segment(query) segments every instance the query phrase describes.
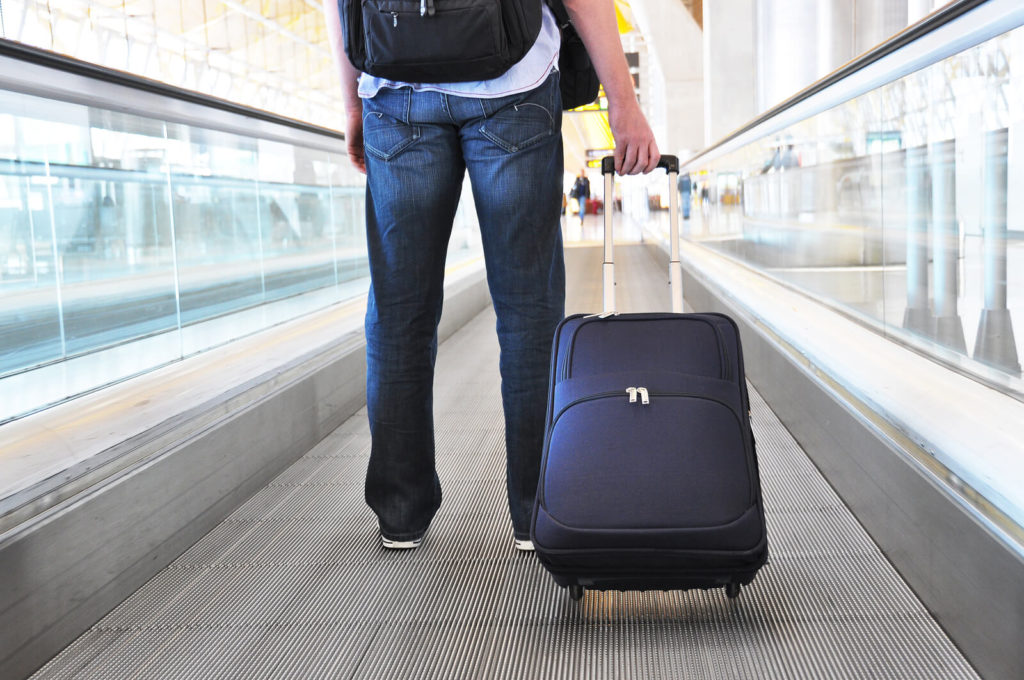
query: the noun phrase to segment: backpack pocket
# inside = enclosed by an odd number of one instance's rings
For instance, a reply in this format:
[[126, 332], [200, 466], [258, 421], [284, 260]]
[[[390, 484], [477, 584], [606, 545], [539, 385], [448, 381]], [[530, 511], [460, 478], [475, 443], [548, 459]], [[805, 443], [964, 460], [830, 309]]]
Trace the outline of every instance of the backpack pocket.
[[489, 79], [505, 71], [511, 65], [500, 0], [362, 0], [362, 14], [368, 73], [382, 77], [407, 82], [452, 82]]

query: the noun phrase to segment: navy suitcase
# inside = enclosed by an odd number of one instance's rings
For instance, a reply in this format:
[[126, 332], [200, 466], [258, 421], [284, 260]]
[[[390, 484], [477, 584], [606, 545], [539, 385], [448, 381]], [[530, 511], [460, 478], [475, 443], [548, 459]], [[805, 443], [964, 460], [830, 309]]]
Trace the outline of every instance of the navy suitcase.
[[[562, 322], [555, 334], [547, 414], [547, 430], [530, 535], [538, 557], [560, 586], [568, 587], [574, 600], [581, 598], [585, 588], [631, 590], [725, 587], [729, 597], [736, 597], [767, 559], [766, 530], [739, 335], [735, 323], [724, 314], [682, 314], [681, 274], [678, 251], [678, 217], [674, 191], [678, 160], [662, 156], [661, 165], [669, 171], [672, 251], [670, 269], [675, 313], [614, 314], [611, 209], [605, 213], [605, 314], [571, 316]], [[603, 165], [606, 199], [610, 193], [614, 168], [608, 158]]]

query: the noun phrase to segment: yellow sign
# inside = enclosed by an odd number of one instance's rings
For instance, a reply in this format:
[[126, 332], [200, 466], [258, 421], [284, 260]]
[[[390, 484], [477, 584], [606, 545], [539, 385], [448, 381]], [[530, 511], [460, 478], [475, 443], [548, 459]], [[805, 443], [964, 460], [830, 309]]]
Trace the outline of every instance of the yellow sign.
[[627, 0], [615, 0], [616, 17], [619, 34], [627, 34], [633, 31], [631, 11]]

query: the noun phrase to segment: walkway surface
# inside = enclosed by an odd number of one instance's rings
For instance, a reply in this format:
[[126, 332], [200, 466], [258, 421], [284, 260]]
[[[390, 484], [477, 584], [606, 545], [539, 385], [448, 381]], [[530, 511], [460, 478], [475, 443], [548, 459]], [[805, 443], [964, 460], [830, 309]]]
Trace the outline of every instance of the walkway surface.
[[[553, 583], [533, 555], [514, 552], [505, 498], [502, 423], [493, 312], [487, 310], [441, 346], [438, 358], [435, 404], [439, 472], [446, 498], [421, 549], [394, 553], [380, 548], [374, 517], [362, 502], [362, 484], [370, 443], [365, 411], [358, 413], [37, 673], [35, 678], [299, 678], [524, 678], [814, 678], [972, 678], [977, 676], [755, 391], [751, 395], [769, 532], [770, 562], [736, 601], [727, 600], [723, 590], [649, 593], [589, 592], [577, 603]], [[669, 305], [663, 276], [642, 246], [619, 247], [619, 311], [652, 311]], [[571, 311], [598, 311], [600, 249], [567, 248]]]

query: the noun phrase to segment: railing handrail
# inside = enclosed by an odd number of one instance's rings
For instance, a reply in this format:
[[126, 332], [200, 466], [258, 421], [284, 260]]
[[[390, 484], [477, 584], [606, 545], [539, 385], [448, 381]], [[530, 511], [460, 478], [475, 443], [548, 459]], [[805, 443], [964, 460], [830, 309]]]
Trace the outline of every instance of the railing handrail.
[[[344, 139], [343, 133], [285, 116], [176, 86], [156, 80], [110, 68], [12, 40], [0, 38], [0, 56], [91, 79], [96, 80], [193, 104], [314, 134], [340, 139]], [[0, 75], [0, 88], [5, 87], [5, 79]]]

